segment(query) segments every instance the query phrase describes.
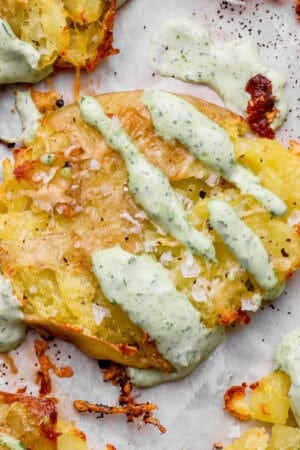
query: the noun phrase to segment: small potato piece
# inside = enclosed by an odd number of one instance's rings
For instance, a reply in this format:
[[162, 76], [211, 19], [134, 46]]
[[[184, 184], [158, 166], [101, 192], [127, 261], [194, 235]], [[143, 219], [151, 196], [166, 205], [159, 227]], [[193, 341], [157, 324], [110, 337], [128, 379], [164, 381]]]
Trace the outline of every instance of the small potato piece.
[[57, 450], [88, 450], [87, 442], [78, 436], [70, 434], [64, 434], [60, 436], [59, 436], [57, 440]]
[[241, 420], [255, 419], [267, 422], [285, 424], [288, 416], [290, 405], [288, 395], [291, 383], [289, 376], [283, 372], [279, 371], [275, 371], [264, 377], [259, 381], [249, 386], [251, 390], [250, 399], [247, 399], [246, 392], [248, 385], [245, 383], [239, 386], [233, 386], [228, 389], [224, 396], [224, 404], [225, 410], [235, 417]]
[[224, 449], [225, 450], [269, 450], [268, 445], [268, 441], [269, 437], [266, 433], [264, 428], [254, 428], [249, 430], [248, 430], [238, 439]]
[[289, 376], [283, 372], [277, 371], [272, 373], [261, 379], [255, 388], [253, 388], [250, 400], [250, 413], [252, 418], [263, 421], [280, 424], [285, 424], [288, 417], [289, 407], [289, 401], [288, 394], [291, 383]]
[[56, 429], [58, 433], [62, 433], [57, 439], [57, 450], [88, 450], [88, 446], [85, 434], [76, 428], [74, 428], [73, 424], [60, 420], [58, 420]]
[[272, 429], [272, 437], [266, 450], [298, 450], [300, 447], [300, 429], [285, 426], [276, 424]]

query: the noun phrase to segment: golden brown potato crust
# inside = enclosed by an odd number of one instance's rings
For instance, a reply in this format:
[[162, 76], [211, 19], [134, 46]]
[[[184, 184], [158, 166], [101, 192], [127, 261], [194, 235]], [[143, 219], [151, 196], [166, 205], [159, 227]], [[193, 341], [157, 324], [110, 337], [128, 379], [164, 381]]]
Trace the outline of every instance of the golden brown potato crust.
[[40, 70], [51, 64], [60, 67], [70, 67], [83, 68], [89, 71], [93, 70], [99, 61], [107, 56], [119, 52], [112, 47], [113, 37], [113, 27], [117, 0], [62, 0], [0, 0], [0, 17], [8, 22], [17, 37], [33, 46], [42, 54], [39, 64]]
[[[290, 278], [300, 263], [300, 243], [296, 225], [287, 224], [287, 218], [296, 216], [300, 199], [300, 167], [298, 154], [292, 150], [288, 152], [275, 140], [244, 137], [248, 127], [241, 118], [224, 109], [192, 97], [184, 97], [205, 114], [226, 129], [233, 142], [237, 160], [259, 176], [262, 184], [281, 197], [288, 206], [288, 213], [282, 218], [274, 218], [252, 197], [243, 195], [234, 187], [202, 165], [177, 142], [167, 143], [156, 135], [149, 112], [142, 104], [142, 91], [104, 94], [97, 97], [108, 115], [117, 117], [123, 126], [149, 161], [163, 170], [177, 194], [181, 197], [191, 223], [199, 229], [212, 235], [219, 263], [213, 264], [199, 257], [193, 259], [200, 269], [197, 276], [186, 275], [186, 249], [172, 237], [163, 233], [136, 203], [128, 189], [128, 176], [124, 162], [118, 153], [107, 147], [99, 132], [83, 122], [77, 105], [71, 105], [44, 116], [36, 137], [29, 147], [14, 151], [14, 164], [4, 162], [4, 181], [0, 190], [0, 262], [5, 275], [11, 279], [16, 294], [23, 303], [27, 324], [68, 339], [92, 357], [140, 367], [154, 367], [171, 372], [172, 366], [160, 356], [153, 341], [131, 321], [119, 307], [110, 303], [104, 296], [91, 270], [91, 255], [95, 250], [119, 245], [131, 253], [149, 253], [165, 266], [177, 288], [185, 293], [196, 309], [200, 311], [203, 322], [210, 328], [218, 324], [228, 325], [235, 321], [247, 323], [249, 319], [247, 312], [242, 310], [243, 302], [263, 293], [253, 278], [243, 270], [221, 240], [210, 228], [207, 205], [210, 198], [222, 198], [236, 208], [243, 219], [261, 239], [271, 258], [280, 282]], [[46, 154], [55, 155], [51, 165], [45, 165], [39, 158]], [[98, 323], [95, 315], [100, 312], [103, 320]]]

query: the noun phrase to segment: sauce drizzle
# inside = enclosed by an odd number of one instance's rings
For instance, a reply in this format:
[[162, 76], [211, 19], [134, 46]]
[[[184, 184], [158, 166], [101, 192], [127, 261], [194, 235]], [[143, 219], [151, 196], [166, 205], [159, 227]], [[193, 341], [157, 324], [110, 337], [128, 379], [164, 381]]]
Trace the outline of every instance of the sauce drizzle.
[[83, 120], [100, 131], [107, 145], [120, 153], [126, 164], [129, 176], [129, 188], [135, 199], [152, 218], [155, 222], [174, 237], [184, 244], [193, 254], [205, 256], [208, 260], [215, 260], [215, 249], [209, 237], [192, 226], [189, 222], [183, 207], [175, 192], [173, 190], [168, 179], [160, 169], [150, 163], [140, 152], [130, 137], [120, 125], [117, 118], [110, 119], [104, 112], [100, 104], [93, 97], [81, 97], [80, 102], [80, 110]]

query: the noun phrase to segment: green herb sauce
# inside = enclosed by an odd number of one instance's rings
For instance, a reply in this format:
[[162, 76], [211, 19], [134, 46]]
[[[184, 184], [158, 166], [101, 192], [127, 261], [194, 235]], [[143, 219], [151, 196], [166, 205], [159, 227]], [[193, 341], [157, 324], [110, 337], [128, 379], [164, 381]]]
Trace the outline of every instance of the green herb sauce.
[[35, 83], [46, 77], [53, 69], [52, 65], [49, 66], [41, 70], [38, 69], [38, 65], [41, 55], [41, 53], [29, 44], [17, 38], [6, 21], [0, 19], [0, 84], [4, 84], [22, 82]]
[[15, 349], [25, 338], [26, 332], [26, 328], [23, 322], [24, 315], [21, 310], [20, 304], [13, 293], [10, 281], [6, 279], [0, 273], [0, 353], [4, 353]]
[[209, 331], [200, 321], [200, 314], [194, 308], [184, 294], [180, 293], [173, 284], [163, 266], [147, 255], [136, 256], [117, 247], [96, 251], [92, 257], [92, 267], [104, 294], [112, 303], [117, 304], [127, 313], [131, 320], [144, 330], [156, 342], [158, 349], [163, 356], [175, 366], [177, 373], [170, 375], [164, 375], [154, 370], [142, 370], [130, 369], [130, 374], [134, 383], [140, 386], [148, 386], [171, 380], [181, 378], [191, 372], [221, 341], [224, 333], [222, 327], [217, 327]]
[[98, 102], [91, 97], [81, 97], [80, 102], [80, 110], [83, 120], [88, 124], [100, 131], [107, 145], [119, 152], [125, 161], [129, 176], [129, 188], [135, 199], [152, 218], [155, 222], [174, 237], [184, 244], [193, 254], [202, 255], [211, 260], [215, 260], [215, 251], [212, 243], [209, 237], [192, 227], [187, 218], [186, 214], [180, 201], [171, 186], [168, 179], [161, 170], [150, 163], [139, 151], [130, 137], [120, 125], [117, 120], [109, 119]]
[[37, 130], [40, 124], [40, 120], [42, 117], [42, 115], [37, 108], [33, 100], [29, 91], [17, 91], [15, 95], [15, 101], [17, 110], [19, 114], [23, 130], [20, 136], [14, 137], [1, 136], [0, 140], [7, 143], [12, 142], [23, 142], [26, 144], [30, 143], [34, 139]]
[[215, 43], [204, 28], [194, 22], [184, 18], [176, 18], [165, 23], [161, 28], [157, 36], [153, 40], [150, 48], [151, 62], [157, 72], [164, 76], [171, 76], [186, 81], [204, 84], [215, 90], [223, 100], [226, 107], [239, 114], [243, 114], [246, 110], [250, 95], [245, 91], [246, 83], [255, 75], [260, 74], [272, 81], [273, 93], [276, 98], [276, 108], [280, 111], [272, 124], [272, 128], [279, 128], [287, 114], [287, 104], [284, 92], [285, 80], [279, 73], [265, 66], [260, 58], [257, 46], [249, 41], [235, 40], [224, 43]]
[[281, 341], [276, 352], [274, 360], [274, 366], [275, 370], [281, 370], [287, 373], [291, 379], [291, 387], [289, 391], [289, 395], [291, 407], [292, 410], [298, 425], [300, 428], [300, 329], [296, 329], [285, 336]]
[[219, 235], [230, 250], [246, 271], [253, 275], [259, 286], [268, 291], [274, 290], [278, 286], [278, 281], [272, 265], [269, 260], [269, 256], [258, 236], [241, 220], [233, 208], [227, 202], [220, 200], [211, 200], [208, 205], [210, 224]]

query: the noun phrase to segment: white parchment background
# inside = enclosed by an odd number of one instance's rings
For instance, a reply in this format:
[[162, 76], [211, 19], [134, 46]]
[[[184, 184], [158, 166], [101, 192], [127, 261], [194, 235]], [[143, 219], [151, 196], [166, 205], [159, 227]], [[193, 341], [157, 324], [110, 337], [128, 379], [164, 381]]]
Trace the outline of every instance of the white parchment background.
[[[150, 389], [135, 391], [140, 400], [155, 402], [160, 407], [157, 416], [169, 431], [161, 436], [157, 429], [147, 426], [139, 430], [132, 424], [127, 424], [123, 417], [107, 417], [103, 419], [75, 414], [72, 409], [71, 401], [78, 398], [104, 403], [116, 402], [118, 390], [103, 382], [96, 362], [79, 353], [72, 345], [55, 341], [50, 344], [52, 353], [57, 363], [72, 365], [75, 372], [74, 378], [58, 379], [53, 375], [53, 394], [59, 398], [62, 417], [75, 418], [77, 423], [88, 435], [91, 449], [102, 450], [107, 442], [114, 444], [118, 450], [130, 449], [189, 450], [211, 450], [214, 442], [219, 440], [225, 444], [230, 442], [230, 436], [235, 420], [224, 413], [222, 400], [224, 391], [228, 386], [246, 381], [255, 381], [271, 370], [274, 349], [284, 334], [300, 325], [300, 277], [296, 275], [291, 281], [287, 291], [275, 303], [256, 314], [248, 327], [230, 329], [226, 340], [197, 371], [182, 381]], [[115, 30], [115, 45], [122, 53], [110, 58], [93, 73], [82, 77], [82, 94], [143, 88], [149, 86], [196, 95], [222, 104], [216, 95], [206, 88], [169, 79], [165, 79], [153, 74], [148, 64], [149, 39], [166, 19], [183, 16], [205, 25], [216, 39], [225, 40], [236, 38], [252, 39], [259, 45], [264, 61], [284, 74], [287, 80], [287, 95], [289, 103], [289, 117], [277, 136], [285, 145], [291, 137], [300, 140], [300, 83], [297, 79], [300, 74], [300, 25], [296, 21], [294, 11], [294, 0], [245, 0], [246, 6], [230, 5], [218, 0], [131, 0], [118, 11]], [[32, 344], [35, 334], [30, 332], [26, 343], [12, 353], [20, 372], [14, 377], [3, 365], [0, 372], [0, 389], [13, 389], [27, 384], [34, 378], [36, 371], [36, 361]], [[0, 132], [10, 133], [16, 124], [7, 117], [12, 104], [11, 89], [5, 88], [2, 93], [0, 101]], [[67, 102], [71, 102], [73, 97], [73, 73], [56, 74], [52, 78]], [[29, 384], [29, 392], [37, 392], [37, 386]], [[3, 156], [8, 154], [8, 150], [2, 147]]]

